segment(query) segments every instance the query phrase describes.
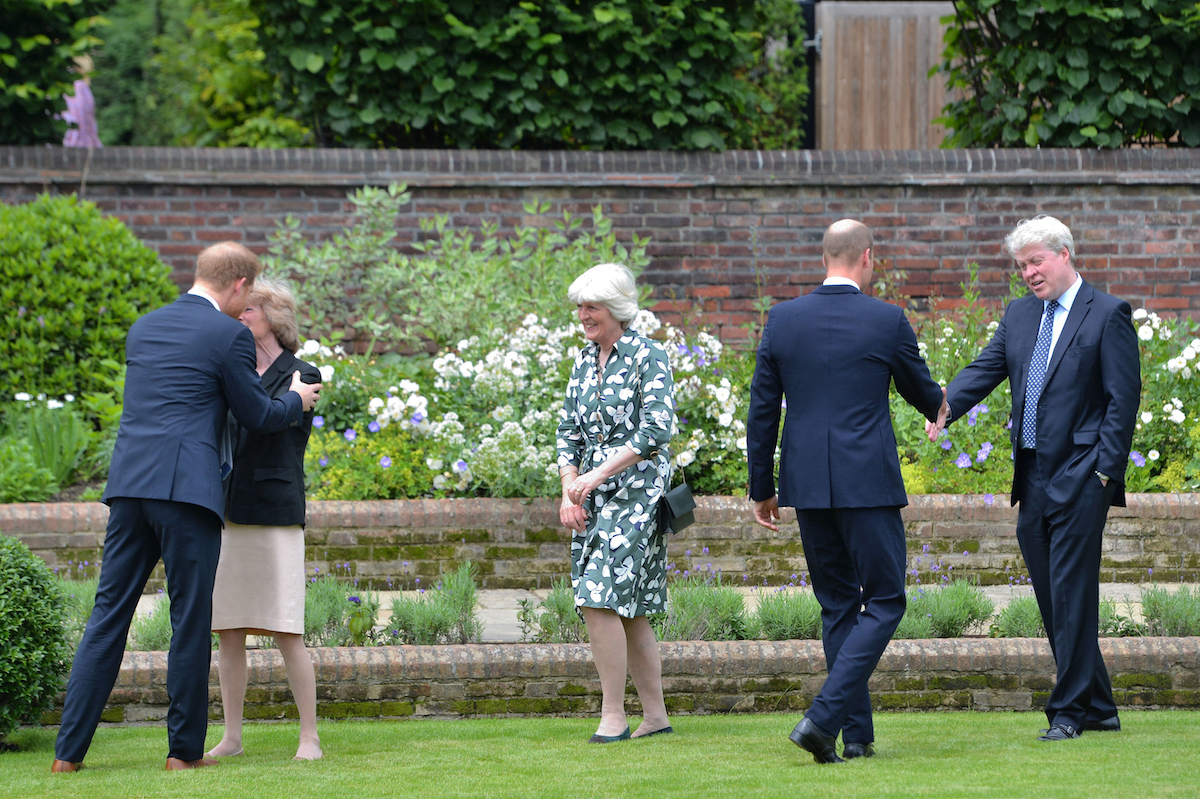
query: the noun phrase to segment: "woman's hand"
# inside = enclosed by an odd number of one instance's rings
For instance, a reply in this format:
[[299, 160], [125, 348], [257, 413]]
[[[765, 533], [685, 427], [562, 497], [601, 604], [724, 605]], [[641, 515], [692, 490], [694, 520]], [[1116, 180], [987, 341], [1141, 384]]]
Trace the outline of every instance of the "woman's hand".
[[605, 469], [599, 468], [578, 476], [569, 485], [564, 494], [573, 504], [581, 506], [588, 496], [606, 479], [603, 473]]
[[560, 507], [560, 522], [566, 527], [573, 530], [581, 532], [585, 529], [586, 523], [586, 513], [582, 505], [574, 503], [564, 494]]

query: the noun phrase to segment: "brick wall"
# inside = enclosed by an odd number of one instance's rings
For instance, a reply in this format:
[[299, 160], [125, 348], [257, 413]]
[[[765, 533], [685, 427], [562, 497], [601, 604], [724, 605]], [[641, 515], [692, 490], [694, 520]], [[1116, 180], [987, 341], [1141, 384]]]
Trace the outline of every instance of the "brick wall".
[[[479, 644], [473, 645], [311, 649], [316, 669], [319, 715], [326, 718], [408, 719], [554, 715], [595, 716], [600, 711], [601, 689], [587, 645]], [[1032, 710], [1043, 708], [1054, 682], [1054, 660], [1047, 641], [1036, 639], [946, 639], [890, 642], [870, 682], [875, 707], [890, 710]], [[825, 679], [823, 648], [819, 641], [661, 642], [664, 697], [671, 715], [741, 712], [798, 712], [808, 707]], [[1200, 638], [1101, 638], [1100, 647], [1113, 682], [1119, 708], [1200, 708]], [[109, 723], [165, 723], [166, 709], [166, 652], [127, 652], [102, 721]], [[248, 719], [297, 718], [282, 658], [277, 650], [251, 651], [245, 713]], [[222, 717], [215, 655], [210, 676], [210, 718]], [[56, 709], [43, 715], [42, 723], [57, 724], [61, 716], [61, 695]], [[641, 714], [635, 696], [625, 699], [629, 713]]]
[[[569, 571], [569, 531], [559, 525], [554, 500], [446, 499], [360, 502], [310, 501], [306, 534], [306, 567], [355, 575], [366, 588], [412, 588], [418, 576], [425, 585], [468, 558], [478, 565], [484, 588], [545, 588]], [[1002, 494], [990, 502], [986, 496], [914, 495], [904, 512], [911, 569], [917, 569], [924, 583], [947, 575], [977, 578], [982, 584], [1004, 584], [1025, 571], [1015, 535], [1016, 512]], [[808, 570], [790, 509], [778, 535], [752, 523], [745, 499], [729, 497], [699, 497], [696, 524], [669, 540], [669, 560], [681, 571], [719, 570], [737, 582], [782, 585]], [[1115, 582], [1145, 582], [1153, 568], [1153, 580], [1200, 580], [1200, 494], [1135, 494], [1128, 497], [1129, 507], [1110, 510], [1103, 542], [1101, 580]], [[54, 567], [95, 572], [101, 559], [107, 507], [98, 503], [0, 504], [0, 532], [18, 537]], [[162, 587], [161, 565], [147, 589]]]
[[1061, 217], [1075, 232], [1081, 272], [1099, 287], [1159, 312], [1200, 312], [1200, 151], [1177, 148], [1111, 151], [1071, 150], [899, 151], [732, 151], [727, 153], [284, 150], [109, 148], [92, 152], [63, 148], [0, 147], [0, 200], [23, 202], [42, 192], [79, 192], [119, 218], [175, 268], [175, 279], [187, 286], [196, 252], [216, 240], [235, 239], [261, 251], [275, 225], [288, 213], [302, 218], [307, 235], [325, 238], [344, 226], [349, 208], [344, 194], [355, 186], [402, 181], [413, 189], [413, 201], [398, 224], [401, 244], [419, 239], [418, 218], [446, 213], [454, 225], [477, 229], [486, 221], [506, 229], [529, 222], [522, 205], [535, 198], [549, 202], [555, 216], [565, 210], [588, 216], [595, 204], [614, 220], [617, 237], [649, 236], [653, 262], [645, 276], [667, 321], [679, 321], [679, 310], [696, 307], [726, 339], [738, 339], [759, 291], [776, 298], [794, 297], [821, 280], [820, 239], [826, 225], [846, 215], [860, 218], [875, 230], [878, 254], [890, 265], [907, 273], [906, 291], [915, 297], [956, 297], [970, 261], [979, 262], [985, 295], [997, 298], [1006, 294], [1010, 262], [999, 254], [998, 243], [1016, 221], [1041, 211]]

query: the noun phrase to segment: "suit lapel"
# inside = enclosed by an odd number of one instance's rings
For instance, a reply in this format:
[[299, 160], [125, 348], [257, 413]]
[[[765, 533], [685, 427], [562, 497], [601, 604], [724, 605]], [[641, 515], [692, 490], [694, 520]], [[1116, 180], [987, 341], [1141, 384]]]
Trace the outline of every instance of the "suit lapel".
[[[1019, 396], [1023, 404], [1025, 385], [1039, 327], [1044, 309], [1044, 304], [1035, 297], [1030, 297], [1030, 301], [1020, 308], [1020, 316], [1013, 320], [1014, 324], [1009, 335], [1014, 338], [1012, 351], [1016, 354], [1021, 384], [1012, 386], [1015, 396]], [[1019, 309], [1014, 308], [1014, 313]]]
[[1066, 321], [1053, 350], [1045, 378], [1047, 382], [1051, 379], [1066, 350], [1090, 309], [1090, 304], [1093, 297], [1094, 289], [1085, 281], [1080, 287]]

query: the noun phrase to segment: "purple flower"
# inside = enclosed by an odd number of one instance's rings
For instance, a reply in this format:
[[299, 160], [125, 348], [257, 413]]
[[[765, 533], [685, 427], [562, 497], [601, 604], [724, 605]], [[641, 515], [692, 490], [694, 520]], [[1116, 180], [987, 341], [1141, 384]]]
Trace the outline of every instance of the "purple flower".
[[1144, 467], [1146, 464], [1146, 460], [1144, 456], [1137, 451], [1131, 451], [1129, 457], [1137, 467]]
[[1012, 427], [1013, 421], [1011, 417], [1006, 421], [1005, 425], [1005, 429], [1011, 429]]
[[312, 426], [316, 428], [320, 428], [324, 426], [325, 422], [323, 416], [313, 416]]
[[985, 461], [994, 447], [990, 442], [984, 442], [981, 446], [976, 456], [976, 460], [981, 463]]
[[381, 428], [380, 424], [376, 421], [371, 421], [368, 425], [369, 432], [374, 433], [378, 432]]
[[942, 449], [947, 451], [951, 449], [953, 445], [951, 441], [947, 438], [942, 441], [940, 445]]
[[417, 425], [421, 423], [426, 417], [422, 412], [418, 411], [419, 412], [414, 413], [410, 420], [413, 425]]
[[453, 471], [460, 474], [466, 472], [468, 468], [466, 461], [461, 459], [452, 464]]
[[346, 440], [352, 442], [357, 438], [357, 432], [353, 428], [349, 428], [343, 434]]
[[983, 496], [984, 501], [986, 505], [990, 505], [994, 504], [995, 499], [994, 494], [988, 493]]
[[325, 456], [321, 456], [318, 461], [319, 465], [323, 467], [328, 465], [328, 458]]
[[381, 467], [385, 468], [390, 468], [392, 464], [392, 460], [387, 456], [385, 455], [380, 458], [379, 463]]
[[25, 306], [19, 306], [18, 311], [18, 318], [22, 318], [26, 315], [27, 311]]
[[964, 550], [962, 554], [965, 556], [970, 554], [968, 550]]
[[969, 468], [972, 464], [971, 458], [967, 453], [962, 452], [955, 461], [955, 464], [961, 469]]
[[361, 599], [357, 596], [351, 596], [347, 599], [352, 603], [357, 604], [361, 604]]

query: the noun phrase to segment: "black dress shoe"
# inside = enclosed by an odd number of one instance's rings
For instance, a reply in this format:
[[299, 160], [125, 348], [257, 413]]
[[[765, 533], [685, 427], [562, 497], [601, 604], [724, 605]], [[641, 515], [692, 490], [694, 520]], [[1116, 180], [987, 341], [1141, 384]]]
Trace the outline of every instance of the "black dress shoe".
[[598, 734], [593, 734], [587, 743], [595, 743], [604, 744], [622, 741], [630, 739], [631, 735], [630, 728], [627, 726], [623, 732], [616, 736], [606, 736]]
[[1100, 720], [1089, 720], [1085, 721], [1084, 728], [1085, 731], [1095, 731], [1099, 732], [1106, 731], [1113, 732], [1122, 730], [1119, 717], [1115, 715], [1109, 718]]
[[1070, 725], [1064, 724], [1054, 724], [1042, 735], [1037, 739], [1040, 741], [1059, 741], [1080, 738], [1080, 733], [1077, 729]]
[[811, 753], [817, 763], [841, 763], [845, 761], [837, 755], [835, 745], [835, 737], [823, 734], [814, 723], [805, 717], [794, 729], [789, 735], [790, 740], [803, 749]]
[[860, 757], [871, 757], [875, 754], [872, 743], [845, 743], [843, 748], [842, 757], [844, 760], [848, 760]]

